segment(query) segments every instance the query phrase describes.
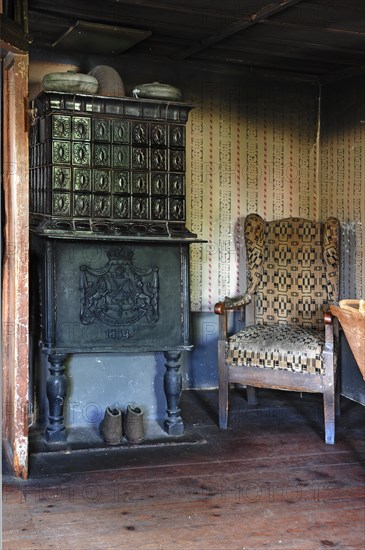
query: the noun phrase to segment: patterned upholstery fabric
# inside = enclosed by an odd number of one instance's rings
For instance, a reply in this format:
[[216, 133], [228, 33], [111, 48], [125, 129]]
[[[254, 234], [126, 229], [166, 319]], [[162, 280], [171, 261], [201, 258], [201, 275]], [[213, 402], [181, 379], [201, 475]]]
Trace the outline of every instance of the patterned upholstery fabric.
[[322, 352], [324, 344], [324, 331], [319, 331], [315, 329], [286, 325], [255, 325], [242, 330], [229, 339], [229, 352], [227, 362], [233, 365], [243, 365], [252, 367], [282, 369], [294, 371], [321, 374], [323, 370]]
[[333, 303], [338, 302], [339, 296], [339, 234], [340, 228], [338, 219], [334, 218], [328, 218], [324, 225], [323, 240], [323, 254], [326, 273], [328, 301]]
[[262, 273], [262, 265], [264, 256], [265, 236], [265, 222], [258, 214], [252, 214], [246, 217], [244, 229], [248, 268], [248, 275], [247, 294], [251, 294], [255, 292], [260, 281]]
[[256, 294], [256, 326], [246, 328], [229, 339], [228, 348], [228, 362], [232, 364], [292, 370], [301, 372], [322, 373], [322, 352], [324, 341], [323, 311], [326, 304], [338, 301], [339, 247], [339, 221], [331, 217], [323, 224], [301, 218], [289, 218], [266, 223], [258, 214], [250, 214], [245, 221], [245, 237], [248, 266], [248, 285], [247, 294]]

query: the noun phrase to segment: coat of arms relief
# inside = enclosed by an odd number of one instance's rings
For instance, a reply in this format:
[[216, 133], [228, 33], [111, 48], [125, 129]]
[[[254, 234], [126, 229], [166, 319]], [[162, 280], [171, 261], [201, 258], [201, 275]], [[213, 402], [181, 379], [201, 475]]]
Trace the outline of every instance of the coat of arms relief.
[[158, 308], [158, 270], [156, 266], [144, 268], [138, 267], [133, 263], [134, 252], [133, 248], [122, 247], [124, 248], [111, 249], [107, 252], [108, 260], [103, 267], [95, 268], [85, 265], [80, 265], [80, 320], [85, 325], [90, 325], [97, 320], [109, 326], [126, 326], [134, 324], [142, 320], [149, 324], [157, 322], [159, 317]]

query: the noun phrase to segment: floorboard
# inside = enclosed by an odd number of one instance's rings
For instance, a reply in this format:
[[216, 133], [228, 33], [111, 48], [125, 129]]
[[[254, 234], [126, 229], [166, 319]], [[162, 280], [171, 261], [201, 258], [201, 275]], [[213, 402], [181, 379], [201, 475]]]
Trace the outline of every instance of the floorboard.
[[5, 550], [67, 548], [71, 550], [125, 549], [244, 550], [317, 550], [321, 549], [362, 550], [365, 546], [365, 408], [346, 399], [342, 399], [342, 414], [337, 423], [335, 446], [324, 444], [322, 404], [318, 396], [265, 391], [260, 391], [258, 405], [247, 405], [244, 390], [232, 392], [229, 429], [222, 432], [217, 425], [217, 391], [183, 392], [182, 409], [187, 426], [185, 440], [171, 439], [170, 443], [148, 441], [142, 446], [123, 445], [116, 449], [71, 449], [47, 454], [44, 446], [34, 445], [30, 463], [31, 478], [25, 482], [14, 480], [6, 470], [3, 480], [3, 546]]

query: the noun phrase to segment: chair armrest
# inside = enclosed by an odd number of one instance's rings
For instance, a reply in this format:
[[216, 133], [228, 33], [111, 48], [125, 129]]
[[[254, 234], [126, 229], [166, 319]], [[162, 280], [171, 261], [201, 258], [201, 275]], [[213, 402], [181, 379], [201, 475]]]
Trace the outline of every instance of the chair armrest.
[[227, 341], [228, 336], [227, 325], [228, 327], [227, 318], [227, 313], [229, 310], [242, 309], [243, 307], [251, 302], [251, 295], [245, 293], [244, 295], [233, 298], [226, 297], [224, 301], [221, 301], [215, 304], [214, 309], [214, 313], [220, 316], [219, 321], [219, 342]]
[[214, 313], [218, 315], [224, 315], [226, 311], [225, 304], [223, 301], [219, 301], [221, 302], [216, 303], [214, 307]]
[[225, 303], [223, 301], [216, 303], [214, 307], [214, 313], [220, 316], [219, 320], [219, 324], [218, 328], [219, 332], [218, 337], [218, 342], [222, 343], [226, 341], [228, 337], [227, 328], [227, 311], [225, 307]]
[[[323, 313], [324, 324], [325, 332], [325, 346], [324, 351], [333, 353], [334, 347], [334, 322], [335, 318], [333, 314], [331, 313], [330, 309], [325, 309]], [[337, 324], [336, 327], [337, 329]]]
[[325, 326], [328, 325], [333, 325], [334, 317], [330, 310], [328, 309], [329, 310], [325, 309], [323, 313], [323, 317]]
[[236, 309], [246, 305], [250, 303], [252, 299], [251, 295], [246, 293], [246, 294], [238, 296], [233, 298], [225, 297], [224, 302], [220, 302], [215, 305], [220, 307], [215, 308], [215, 313], [222, 314], [223, 312], [222, 308], [225, 310]]

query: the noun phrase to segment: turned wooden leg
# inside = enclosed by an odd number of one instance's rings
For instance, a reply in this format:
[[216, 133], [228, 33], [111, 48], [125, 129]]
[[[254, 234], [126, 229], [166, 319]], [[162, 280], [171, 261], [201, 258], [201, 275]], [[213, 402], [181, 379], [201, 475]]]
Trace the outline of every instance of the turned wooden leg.
[[50, 364], [49, 369], [49, 376], [47, 380], [46, 392], [49, 404], [49, 421], [46, 430], [46, 441], [58, 443], [66, 441], [66, 432], [64, 422], [64, 404], [67, 393], [67, 379], [66, 379], [64, 362], [67, 356], [66, 355], [52, 354], [47, 358]]
[[164, 388], [167, 404], [167, 415], [164, 424], [165, 431], [170, 435], [182, 435], [184, 432], [184, 424], [180, 414], [179, 402], [182, 390], [182, 377], [180, 371], [180, 363], [179, 363], [181, 352], [168, 351], [164, 353], [166, 360], [165, 366], [166, 370], [164, 376]]

